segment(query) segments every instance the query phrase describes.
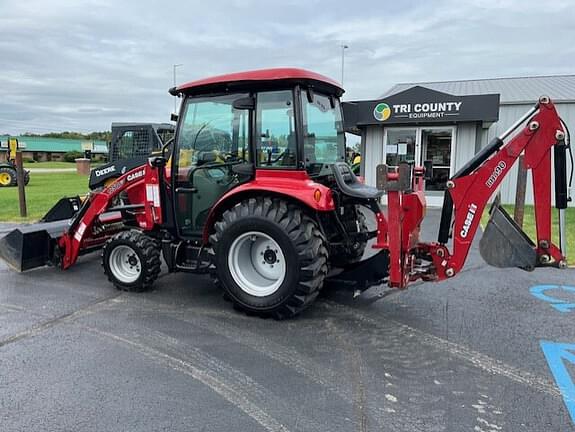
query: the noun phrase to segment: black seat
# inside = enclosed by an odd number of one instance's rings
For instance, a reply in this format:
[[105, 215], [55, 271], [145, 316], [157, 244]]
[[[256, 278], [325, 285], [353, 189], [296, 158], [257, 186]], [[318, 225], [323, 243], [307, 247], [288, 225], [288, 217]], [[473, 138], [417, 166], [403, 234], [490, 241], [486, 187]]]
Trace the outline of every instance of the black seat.
[[343, 162], [337, 162], [332, 165], [332, 170], [338, 186], [344, 194], [355, 198], [364, 199], [379, 199], [385, 192], [377, 189], [377, 188], [363, 184], [359, 180], [352, 171], [348, 164]]

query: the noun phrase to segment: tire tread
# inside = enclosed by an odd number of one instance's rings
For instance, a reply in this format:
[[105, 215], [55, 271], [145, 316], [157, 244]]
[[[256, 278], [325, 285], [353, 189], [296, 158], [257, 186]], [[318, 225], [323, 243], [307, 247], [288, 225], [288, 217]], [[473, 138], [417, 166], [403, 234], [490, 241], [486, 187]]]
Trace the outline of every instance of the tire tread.
[[[127, 230], [117, 234], [106, 242], [102, 252], [102, 266], [104, 267], [105, 273], [109, 281], [115, 285], [119, 290], [131, 292], [141, 292], [149, 290], [153, 285], [161, 270], [161, 263], [160, 250], [156, 241], [140, 231], [136, 230]], [[140, 250], [144, 259], [141, 263], [144, 276], [140, 283], [134, 286], [118, 283], [105, 264], [106, 254], [106, 249], [113, 246], [115, 242], [130, 243], [136, 248]]]
[[[322, 287], [328, 271], [328, 250], [325, 237], [314, 220], [302, 211], [300, 207], [280, 199], [267, 197], [248, 198], [224, 212], [221, 218], [214, 226], [214, 231], [210, 237], [211, 248], [210, 253], [214, 258], [217, 252], [218, 244], [227, 228], [235, 221], [241, 218], [256, 216], [265, 218], [275, 223], [283, 229], [291, 240], [296, 250], [299, 260], [299, 277], [297, 285], [292, 294], [277, 307], [270, 311], [262, 311], [254, 310], [242, 304], [235, 302], [235, 307], [245, 312], [263, 317], [272, 317], [276, 319], [286, 319], [296, 316], [304, 310], [314, 301]], [[217, 285], [223, 285], [219, 279], [216, 267], [212, 265], [212, 277]]]

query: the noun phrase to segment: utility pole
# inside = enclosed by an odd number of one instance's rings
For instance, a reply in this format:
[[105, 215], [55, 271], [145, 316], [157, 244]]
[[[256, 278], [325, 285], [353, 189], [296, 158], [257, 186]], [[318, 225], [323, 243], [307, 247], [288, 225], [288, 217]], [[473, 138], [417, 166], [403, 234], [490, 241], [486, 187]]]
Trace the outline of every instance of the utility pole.
[[342, 44], [340, 45], [341, 49], [341, 84], [343, 87], [344, 81], [344, 72], [345, 54], [345, 50], [349, 48], [349, 46], [345, 44]]
[[25, 193], [25, 172], [23, 166], [22, 151], [17, 151], [15, 157], [16, 170], [19, 201], [20, 215], [22, 218], [27, 217], [27, 209]]
[[[175, 88], [177, 84], [176, 75], [176, 69], [179, 67], [183, 66], [183, 64], [173, 64], [173, 85]], [[177, 96], [174, 96], [174, 113], [177, 113]]]

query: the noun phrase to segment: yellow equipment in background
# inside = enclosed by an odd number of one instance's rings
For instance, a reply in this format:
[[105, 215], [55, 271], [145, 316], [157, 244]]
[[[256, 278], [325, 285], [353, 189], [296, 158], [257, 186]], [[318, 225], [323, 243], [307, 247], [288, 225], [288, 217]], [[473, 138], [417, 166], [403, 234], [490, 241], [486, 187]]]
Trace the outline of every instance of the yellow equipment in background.
[[[5, 161], [0, 162], [0, 187], [8, 187], [17, 185], [17, 168], [15, 162], [17, 152], [19, 148], [19, 143], [17, 138], [8, 138], [6, 146], [1, 146], [3, 151], [5, 147]], [[24, 170], [24, 174], [25, 186], [29, 183], [30, 176], [28, 171]]]

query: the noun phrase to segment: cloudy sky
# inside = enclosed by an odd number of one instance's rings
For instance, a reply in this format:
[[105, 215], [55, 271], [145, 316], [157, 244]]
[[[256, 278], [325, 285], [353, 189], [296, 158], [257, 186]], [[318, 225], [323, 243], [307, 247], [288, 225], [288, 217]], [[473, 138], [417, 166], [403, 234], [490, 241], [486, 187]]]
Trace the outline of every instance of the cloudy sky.
[[341, 80], [341, 43], [347, 44], [344, 83], [347, 99], [375, 98], [396, 83], [400, 82], [575, 73], [575, 1], [493, 0], [392, 1], [308, 0], [159, 1], [135, 0], [0, 0], [0, 133], [107, 130], [112, 121], [167, 121], [173, 108], [173, 99], [166, 91], [172, 84], [172, 64], [183, 63], [178, 70], [178, 83], [216, 74], [266, 67], [293, 66], [308, 68]]

